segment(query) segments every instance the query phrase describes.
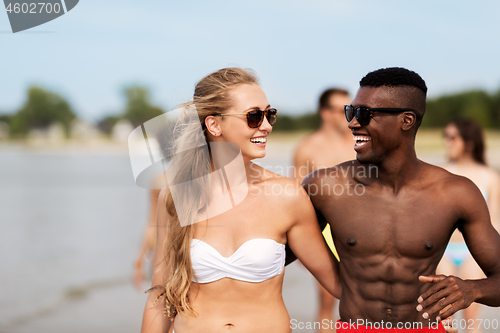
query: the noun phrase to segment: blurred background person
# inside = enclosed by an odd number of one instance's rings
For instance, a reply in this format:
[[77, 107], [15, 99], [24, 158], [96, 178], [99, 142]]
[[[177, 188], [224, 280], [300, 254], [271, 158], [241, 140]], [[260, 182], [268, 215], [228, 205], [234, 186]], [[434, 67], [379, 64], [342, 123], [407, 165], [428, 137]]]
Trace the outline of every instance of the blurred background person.
[[[466, 118], [455, 118], [449, 121], [444, 130], [444, 140], [448, 161], [443, 167], [450, 172], [466, 177], [473, 181], [481, 191], [488, 205], [492, 222], [496, 229], [499, 230], [500, 186], [498, 173], [487, 165], [485, 159], [485, 145], [483, 132], [481, 127], [476, 121]], [[451, 274], [467, 279], [478, 279], [486, 277], [470, 254], [461, 233], [455, 231], [446, 250], [442, 260], [438, 267], [438, 272], [442, 274]], [[463, 315], [468, 327], [475, 332], [481, 332], [476, 322], [479, 318], [480, 304], [474, 303], [468, 308], [463, 310]]]
[[[134, 262], [133, 277], [133, 283], [136, 289], [141, 292], [145, 291], [144, 284], [143, 284], [148, 278], [146, 271], [151, 272], [153, 265], [151, 265], [156, 244], [156, 227], [157, 205], [160, 189], [151, 189], [149, 192], [149, 217], [143, 235], [142, 241], [139, 250], [139, 252]], [[146, 263], [147, 268], [145, 271], [144, 265]]]
[[[151, 281], [153, 273], [154, 267], [153, 263], [156, 246], [157, 230], [157, 211], [160, 192], [167, 182], [166, 172], [157, 172], [153, 177], [151, 184], [151, 188], [148, 193], [148, 216], [147, 223], [145, 227], [139, 251], [133, 265], [133, 274], [132, 278], [134, 286], [139, 292], [143, 292], [148, 288], [144, 288], [144, 282]], [[157, 148], [161, 150], [164, 159], [161, 163], [167, 163], [171, 160], [168, 151], [172, 148], [171, 144], [173, 140], [172, 133], [172, 123], [168, 121], [157, 129], [154, 142], [157, 144]], [[173, 333], [173, 326], [171, 326], [166, 333]], [[163, 166], [162, 170], [165, 171], [166, 164], [162, 164]]]
[[[353, 137], [344, 114], [344, 105], [351, 103], [348, 91], [340, 88], [331, 88], [324, 91], [319, 98], [318, 108], [318, 112], [321, 119], [321, 125], [319, 129], [308, 136], [299, 144], [295, 152], [294, 161], [295, 178], [300, 182], [312, 171], [323, 168], [330, 167], [355, 158], [355, 152], [353, 148]], [[316, 320], [320, 322], [326, 319], [328, 322], [334, 321], [334, 317], [333, 313], [336, 302], [335, 298], [328, 293], [320, 284], [316, 282], [317, 288], [319, 295], [319, 309]], [[322, 232], [331, 250], [337, 256], [334, 246], [329, 226]], [[330, 332], [334, 329], [324, 329], [322, 324], [318, 332]]]
[[[142, 239], [137, 256], [134, 262], [133, 277], [133, 283], [136, 289], [142, 292], [146, 290], [142, 283], [152, 276], [152, 271], [153, 267], [152, 262], [156, 244], [157, 212], [157, 205], [160, 192], [167, 182], [165, 168], [170, 159], [169, 152], [172, 149], [171, 144], [173, 139], [172, 135], [173, 129], [173, 123], [169, 121], [169, 118], [156, 118], [158, 124], [162, 124], [156, 130], [154, 139], [148, 138], [150, 144], [154, 144], [152, 149], [159, 149], [163, 155], [162, 168], [158, 169], [154, 169], [154, 173], [151, 177], [150, 187], [148, 201], [148, 219], [144, 230]], [[148, 268], [144, 269], [145, 263]]]

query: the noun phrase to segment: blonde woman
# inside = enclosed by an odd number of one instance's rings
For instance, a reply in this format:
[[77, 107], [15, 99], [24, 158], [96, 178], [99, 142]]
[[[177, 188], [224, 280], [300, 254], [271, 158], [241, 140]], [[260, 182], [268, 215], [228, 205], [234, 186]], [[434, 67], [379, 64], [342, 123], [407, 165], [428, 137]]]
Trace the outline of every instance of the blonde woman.
[[[336, 261], [323, 240], [312, 204], [302, 187], [293, 180], [279, 176], [254, 164], [251, 160], [265, 156], [267, 139], [276, 120], [277, 111], [271, 107], [255, 76], [247, 70], [236, 68], [226, 68], [206, 76], [196, 85], [192, 104], [196, 109], [205, 140], [210, 143], [234, 144], [239, 148], [243, 160], [248, 193], [242, 201], [226, 212], [198, 222], [205, 208], [214, 202], [203, 203], [203, 190], [191, 188], [178, 195], [187, 211], [179, 213], [171, 193], [166, 188], [161, 192], [158, 205], [158, 237], [152, 288], [143, 314], [142, 333], [167, 332], [175, 315], [174, 333], [225, 332], [230, 329], [236, 332], [262, 332], [291, 333], [289, 317], [282, 298], [286, 243], [304, 265], [330, 293], [340, 298], [341, 290]], [[214, 163], [200, 163], [203, 153], [198, 149], [191, 149], [180, 159], [172, 159], [171, 163], [180, 171], [176, 183], [182, 183], [185, 179], [196, 179], [196, 186], [203, 188], [199, 177], [215, 170]], [[185, 142], [196, 142], [194, 131], [187, 130], [179, 139], [178, 147], [182, 148]], [[189, 221], [181, 226], [180, 219]]]

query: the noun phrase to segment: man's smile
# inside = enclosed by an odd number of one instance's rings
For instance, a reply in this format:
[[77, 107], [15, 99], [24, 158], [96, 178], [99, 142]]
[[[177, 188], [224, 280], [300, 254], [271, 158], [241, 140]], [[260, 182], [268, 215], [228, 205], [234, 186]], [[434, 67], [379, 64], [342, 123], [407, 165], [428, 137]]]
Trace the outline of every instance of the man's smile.
[[355, 140], [354, 150], [359, 149], [363, 147], [368, 144], [369, 141], [371, 141], [371, 137], [368, 135], [364, 135], [364, 134], [362, 135], [354, 135], [353, 138], [353, 140]]

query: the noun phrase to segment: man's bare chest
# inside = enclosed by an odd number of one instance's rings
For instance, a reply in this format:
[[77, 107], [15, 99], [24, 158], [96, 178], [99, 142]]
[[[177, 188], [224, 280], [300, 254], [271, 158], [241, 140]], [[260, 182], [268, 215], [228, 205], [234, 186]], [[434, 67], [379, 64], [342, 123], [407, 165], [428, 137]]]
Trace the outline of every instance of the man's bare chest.
[[322, 208], [321, 212], [331, 227], [333, 237], [337, 247], [343, 248], [353, 254], [363, 255], [381, 253], [392, 254], [396, 256], [408, 256], [418, 258], [425, 258], [444, 251], [445, 247], [457, 221], [457, 214], [453, 207], [432, 197], [418, 194], [398, 197], [366, 194], [361, 196], [354, 193], [351, 197], [345, 196], [335, 198]]

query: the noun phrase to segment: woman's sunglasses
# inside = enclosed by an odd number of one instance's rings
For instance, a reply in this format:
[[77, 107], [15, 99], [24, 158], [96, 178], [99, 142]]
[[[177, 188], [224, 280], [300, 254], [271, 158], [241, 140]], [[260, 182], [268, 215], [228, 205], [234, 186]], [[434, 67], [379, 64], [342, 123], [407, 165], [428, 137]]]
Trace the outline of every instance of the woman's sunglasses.
[[448, 133], [443, 133], [443, 138], [444, 140], [455, 141], [458, 137], [459, 136], [452, 135], [446, 134]]
[[277, 118], [277, 109], [271, 108], [263, 111], [258, 109], [245, 112], [245, 113], [220, 114], [220, 116], [244, 115], [246, 115], [247, 124], [251, 128], [257, 128], [261, 126], [265, 116], [271, 126], [275, 125]]
[[359, 124], [362, 126], [368, 125], [370, 123], [372, 112], [395, 113], [393, 114], [409, 111], [416, 112], [412, 109], [398, 108], [372, 108], [360, 106], [354, 107], [351, 105], [345, 105], [344, 108], [346, 118], [348, 122], [351, 122], [354, 117], [355, 117]]

